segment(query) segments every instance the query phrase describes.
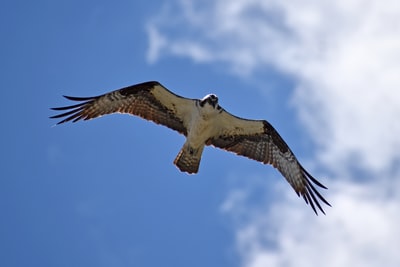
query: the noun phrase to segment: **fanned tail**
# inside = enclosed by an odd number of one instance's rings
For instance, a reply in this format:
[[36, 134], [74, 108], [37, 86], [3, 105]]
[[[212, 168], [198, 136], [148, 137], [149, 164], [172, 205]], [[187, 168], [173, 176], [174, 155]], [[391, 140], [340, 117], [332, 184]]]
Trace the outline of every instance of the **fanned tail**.
[[199, 148], [195, 149], [186, 144], [185, 144], [180, 151], [174, 161], [174, 164], [178, 167], [180, 171], [190, 173], [188, 174], [193, 174], [198, 172], [200, 162], [202, 153], [204, 148], [204, 145]]

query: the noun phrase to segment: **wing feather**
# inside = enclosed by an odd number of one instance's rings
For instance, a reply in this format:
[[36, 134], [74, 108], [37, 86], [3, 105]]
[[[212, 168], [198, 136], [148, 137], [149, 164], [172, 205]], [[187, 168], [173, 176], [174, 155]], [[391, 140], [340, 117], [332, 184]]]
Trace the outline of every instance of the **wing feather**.
[[319, 202], [320, 200], [327, 205], [331, 206], [317, 190], [313, 184], [325, 189], [327, 188], [318, 181], [305, 170], [283, 139], [270, 123], [264, 120], [250, 120], [239, 118], [224, 111], [222, 116], [220, 135], [210, 139], [207, 144], [235, 153], [266, 164], [270, 164], [278, 170], [285, 178], [293, 188], [298, 195], [303, 197], [306, 203], [310, 205], [314, 211], [318, 216], [317, 207], [324, 215], [325, 213]]
[[107, 114], [118, 113], [125, 113], [138, 116], [143, 118], [168, 127], [185, 135], [187, 134], [187, 124], [189, 119], [191, 107], [195, 104], [195, 100], [182, 97], [173, 93], [157, 82], [153, 81], [134, 85], [110, 92], [102, 95], [91, 97], [79, 97], [63, 96], [72, 101], [81, 101], [82, 103], [63, 107], [51, 108], [55, 111], [67, 111], [49, 118], [65, 118], [56, 124], [66, 123], [70, 121], [75, 122], [81, 120], [87, 120], [99, 117]]

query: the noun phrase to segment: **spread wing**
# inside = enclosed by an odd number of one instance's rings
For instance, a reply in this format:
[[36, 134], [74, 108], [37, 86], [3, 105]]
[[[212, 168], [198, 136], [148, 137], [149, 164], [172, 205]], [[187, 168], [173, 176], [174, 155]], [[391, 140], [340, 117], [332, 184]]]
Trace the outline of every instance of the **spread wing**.
[[76, 97], [64, 96], [69, 100], [82, 102], [75, 105], [53, 108], [52, 109], [58, 111], [65, 111], [65, 112], [49, 118], [64, 118], [56, 124], [64, 123], [70, 121], [75, 122], [81, 120], [88, 120], [108, 114], [117, 113], [125, 113], [138, 116], [143, 118], [168, 127], [185, 135], [187, 134], [187, 125], [192, 108], [195, 104], [195, 100], [181, 97], [173, 93], [157, 82], [151, 81], [119, 89], [99, 96], [91, 97]]
[[266, 164], [270, 164], [278, 170], [286, 179], [296, 192], [298, 196], [302, 196], [307, 204], [310, 204], [315, 213], [318, 214], [316, 207], [325, 214], [318, 200], [320, 200], [330, 207], [330, 205], [317, 190], [314, 185], [326, 189], [326, 187], [318, 181], [304, 169], [286, 143], [279, 134], [272, 126], [271, 124], [264, 120], [248, 120], [237, 117], [223, 110], [219, 119], [220, 131], [216, 137], [210, 139], [207, 144], [232, 152]]

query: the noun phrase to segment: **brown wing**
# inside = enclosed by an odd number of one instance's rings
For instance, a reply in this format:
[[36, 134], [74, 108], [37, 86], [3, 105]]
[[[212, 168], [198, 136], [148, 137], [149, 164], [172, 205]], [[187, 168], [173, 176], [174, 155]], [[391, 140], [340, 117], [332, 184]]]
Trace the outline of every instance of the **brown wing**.
[[[275, 129], [267, 121], [257, 120], [246, 120], [232, 115], [224, 111], [221, 117], [221, 134], [218, 136], [209, 140], [208, 143], [214, 146], [249, 158], [266, 164], [270, 164], [279, 170], [293, 188], [297, 194], [302, 196], [307, 204], [309, 204], [317, 215], [316, 205], [322, 213], [326, 214], [320, 205], [319, 200], [330, 206], [330, 205], [315, 188], [313, 184], [325, 189], [327, 188], [323, 185], [307, 172], [298, 161], [288, 146]], [[250, 131], [249, 133], [246, 133], [246, 127]]]
[[117, 113], [126, 113], [139, 116], [143, 118], [168, 127], [185, 135], [187, 134], [187, 123], [189, 119], [190, 112], [196, 100], [184, 98], [173, 93], [157, 82], [152, 81], [134, 85], [110, 92], [99, 96], [91, 97], [75, 97], [65, 96], [65, 98], [74, 101], [81, 101], [81, 103], [74, 105], [64, 107], [52, 108], [53, 110], [62, 111], [67, 111], [63, 113], [49, 118], [65, 118], [56, 124], [64, 123], [70, 121], [75, 122], [81, 120], [87, 120], [108, 114]]

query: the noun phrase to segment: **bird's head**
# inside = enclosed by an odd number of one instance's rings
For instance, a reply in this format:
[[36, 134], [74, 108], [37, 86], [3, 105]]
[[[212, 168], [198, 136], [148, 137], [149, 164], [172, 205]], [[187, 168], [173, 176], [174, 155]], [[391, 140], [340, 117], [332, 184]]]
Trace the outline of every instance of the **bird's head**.
[[200, 100], [200, 106], [203, 107], [207, 104], [211, 105], [213, 108], [217, 108], [219, 107], [218, 102], [218, 97], [214, 94], [209, 94], [204, 97], [204, 98]]

